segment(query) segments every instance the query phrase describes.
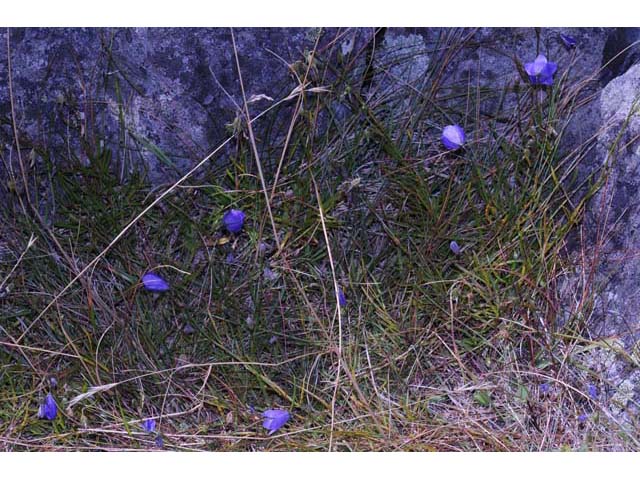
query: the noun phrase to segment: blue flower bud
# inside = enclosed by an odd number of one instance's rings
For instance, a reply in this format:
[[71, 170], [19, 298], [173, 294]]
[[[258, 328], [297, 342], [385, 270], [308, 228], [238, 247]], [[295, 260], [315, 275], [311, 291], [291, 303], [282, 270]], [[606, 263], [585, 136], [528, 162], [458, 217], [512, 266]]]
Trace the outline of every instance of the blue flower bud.
[[50, 420], [54, 420], [57, 415], [57, 405], [51, 393], [48, 393], [44, 401], [40, 406], [38, 412], [38, 417], [42, 419]]
[[147, 273], [142, 277], [142, 281], [145, 288], [150, 291], [157, 292], [164, 292], [169, 290], [169, 285], [164, 279], [157, 275], [153, 273]]
[[460, 148], [465, 142], [465, 134], [463, 129], [458, 125], [447, 125], [443, 130], [441, 139], [444, 146], [449, 150], [456, 150]]
[[224, 214], [223, 218], [223, 222], [227, 230], [231, 233], [238, 234], [242, 229], [244, 224], [245, 216], [244, 212], [238, 210], [232, 209]]

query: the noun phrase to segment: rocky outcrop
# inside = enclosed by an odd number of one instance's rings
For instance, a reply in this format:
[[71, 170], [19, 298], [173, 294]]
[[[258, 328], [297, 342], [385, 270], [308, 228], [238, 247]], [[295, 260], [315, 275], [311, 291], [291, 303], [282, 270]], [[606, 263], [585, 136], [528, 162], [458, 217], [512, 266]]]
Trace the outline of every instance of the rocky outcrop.
[[[83, 145], [93, 141], [98, 132], [113, 150], [121, 169], [146, 167], [153, 183], [168, 181], [200, 159], [229, 136], [227, 125], [235, 119], [242, 98], [231, 33], [229, 28], [194, 29], [190, 28], [13, 28], [0, 32], [0, 134], [4, 143], [12, 143], [7, 60], [11, 54], [13, 90], [22, 148], [35, 148], [52, 153], [69, 145], [81, 154]], [[319, 47], [323, 48], [340, 34], [340, 41], [350, 40], [359, 49], [371, 29], [342, 32], [332, 29], [321, 31], [309, 28], [234, 29], [240, 65], [247, 97], [263, 95], [277, 99], [288, 95], [297, 85], [289, 66], [304, 58], [304, 52], [313, 48], [321, 32]], [[10, 52], [6, 51], [8, 34]]]
[[591, 172], [604, 180], [587, 209], [580, 248], [576, 249], [573, 257], [577, 270], [567, 278], [561, 289], [561, 296], [568, 315], [577, 315], [586, 335], [593, 339], [593, 343], [586, 347], [582, 356], [586, 367], [603, 381], [598, 387], [602, 393], [600, 399], [616, 420], [630, 425], [640, 409], [640, 317], [640, 238], [640, 130], [640, 65], [635, 65], [605, 86], [599, 97], [597, 105], [601, 122], [593, 157], [599, 161], [590, 165]]
[[[13, 142], [8, 87], [8, 53], [12, 60], [13, 91], [22, 147], [28, 151], [33, 148], [56, 159], [66, 154], [68, 147], [82, 155], [82, 145], [90, 147], [98, 132], [112, 149], [120, 171], [145, 167], [154, 183], [170, 181], [228, 137], [228, 126], [235, 118], [242, 99], [230, 29], [156, 28], [13, 28], [0, 31], [0, 137], [7, 146]], [[363, 90], [372, 89], [370, 84], [400, 77], [414, 78], [424, 71], [429, 52], [444, 46], [453, 38], [466, 40], [464, 47], [452, 60], [446, 73], [449, 80], [499, 87], [517, 77], [513, 58], [530, 61], [539, 50], [558, 60], [577, 77], [593, 73], [599, 67], [605, 42], [611, 30], [593, 28], [571, 29], [447, 29], [427, 28], [389, 29], [239, 28], [234, 30], [247, 98], [284, 98], [298, 84], [291, 70], [317, 42], [322, 55], [339, 55], [360, 66]], [[566, 51], [559, 37], [561, 32], [570, 33], [577, 41], [577, 55]], [[384, 55], [396, 65], [389, 71], [376, 69]], [[609, 53], [625, 43], [611, 41]]]

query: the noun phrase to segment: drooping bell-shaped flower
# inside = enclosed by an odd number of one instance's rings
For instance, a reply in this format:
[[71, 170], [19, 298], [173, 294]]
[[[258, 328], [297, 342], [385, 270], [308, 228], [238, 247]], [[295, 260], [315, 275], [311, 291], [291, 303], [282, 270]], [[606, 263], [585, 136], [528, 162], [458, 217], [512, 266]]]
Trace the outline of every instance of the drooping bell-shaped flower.
[[455, 255], [459, 255], [461, 253], [461, 249], [457, 242], [454, 240], [450, 242], [450, 249]]
[[341, 288], [339, 286], [338, 289], [338, 296], [339, 306], [342, 307], [346, 307], [347, 305], [347, 300]]
[[169, 290], [169, 284], [162, 278], [158, 275], [150, 272], [145, 274], [142, 278], [142, 282], [145, 288], [150, 291], [155, 292], [164, 292]]
[[263, 271], [264, 278], [269, 281], [275, 281], [278, 277], [279, 276], [268, 267], [265, 267]]
[[57, 415], [57, 405], [53, 397], [50, 392], [45, 398], [44, 402], [40, 406], [38, 412], [38, 418], [49, 420], [54, 420]]
[[577, 43], [576, 39], [573, 37], [569, 35], [564, 34], [560, 34], [560, 38], [563, 44], [567, 50], [570, 50], [576, 47]]
[[529, 77], [529, 79], [532, 85], [540, 85], [551, 86], [553, 83], [553, 77], [558, 67], [556, 63], [548, 61], [544, 55], [539, 54], [533, 62], [525, 64], [525, 70]]
[[154, 432], [156, 427], [156, 423], [155, 419], [145, 419], [142, 423], [142, 428], [146, 431], [144, 432], [150, 433]]
[[277, 409], [272, 410], [266, 410], [262, 415], [264, 419], [263, 423], [263, 427], [269, 430], [268, 434], [271, 435], [279, 429], [290, 419], [290, 415], [288, 411]]
[[465, 140], [465, 134], [463, 129], [458, 125], [447, 125], [443, 130], [441, 139], [444, 146], [449, 150], [457, 150], [464, 144]]
[[226, 229], [231, 233], [238, 234], [242, 229], [244, 224], [245, 216], [244, 212], [240, 210], [232, 209], [225, 213], [223, 217], [223, 222]]

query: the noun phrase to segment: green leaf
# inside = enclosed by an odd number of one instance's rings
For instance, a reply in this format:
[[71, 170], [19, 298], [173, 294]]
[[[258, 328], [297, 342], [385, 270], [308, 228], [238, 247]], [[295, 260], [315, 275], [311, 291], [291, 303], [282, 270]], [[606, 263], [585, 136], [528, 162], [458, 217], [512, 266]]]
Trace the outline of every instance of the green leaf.
[[491, 403], [491, 398], [489, 392], [485, 390], [479, 390], [474, 393], [473, 397], [476, 402], [482, 406], [488, 407]]
[[517, 398], [523, 402], [526, 402], [528, 398], [529, 394], [528, 390], [524, 385], [520, 384], [519, 386], [518, 384], [517, 394]]
[[130, 132], [133, 137], [138, 141], [143, 144], [145, 148], [156, 156], [162, 163], [171, 168], [178, 173], [181, 173], [177, 166], [173, 163], [169, 157], [156, 145], [151, 141], [145, 137], [141, 135]]

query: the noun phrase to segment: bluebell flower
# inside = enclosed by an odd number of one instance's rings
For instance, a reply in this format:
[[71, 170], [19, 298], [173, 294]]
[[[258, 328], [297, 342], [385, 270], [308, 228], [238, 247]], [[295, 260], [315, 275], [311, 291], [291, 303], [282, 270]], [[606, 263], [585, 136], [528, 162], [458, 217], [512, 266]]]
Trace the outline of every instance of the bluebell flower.
[[164, 292], [169, 290], [169, 284], [162, 278], [156, 274], [150, 272], [145, 274], [142, 278], [142, 282], [145, 288], [150, 291], [155, 292]]
[[142, 428], [146, 431], [144, 432], [150, 433], [154, 432], [156, 427], [156, 423], [155, 419], [145, 419], [142, 423]]
[[183, 327], [183, 333], [190, 335], [196, 332], [195, 328], [189, 323], [186, 323]]
[[458, 125], [447, 125], [443, 130], [441, 139], [444, 146], [449, 150], [456, 150], [460, 148], [465, 142], [465, 134], [463, 129]]
[[51, 393], [48, 393], [43, 403], [39, 407], [38, 414], [38, 418], [49, 420], [54, 420], [57, 415], [57, 405]]
[[163, 438], [161, 435], [157, 435], [155, 439], [155, 443], [156, 447], [161, 448], [163, 448], [164, 444]]
[[598, 396], [598, 390], [596, 386], [592, 384], [589, 384], [587, 387], [587, 392], [590, 397], [594, 400], [596, 400]]
[[245, 216], [244, 212], [240, 210], [232, 209], [225, 213], [223, 217], [223, 222], [227, 230], [231, 233], [238, 234], [242, 229], [244, 224]]
[[279, 276], [268, 267], [264, 267], [263, 274], [266, 280], [271, 281], [275, 281], [278, 277]]
[[342, 307], [346, 307], [347, 305], [347, 300], [341, 288], [339, 286], [338, 289], [338, 296], [339, 306]]
[[553, 77], [558, 67], [556, 63], [548, 61], [544, 55], [539, 54], [533, 62], [525, 64], [525, 70], [529, 77], [529, 79], [532, 85], [540, 85], [551, 86], [553, 83]]
[[588, 417], [588, 415], [583, 413], [578, 416], [578, 421], [581, 423], [583, 423], [587, 421]]
[[542, 394], [546, 394], [549, 393], [550, 389], [550, 385], [547, 383], [542, 383], [540, 386], [540, 391]]
[[282, 427], [290, 418], [290, 413], [285, 410], [276, 409], [272, 410], [266, 410], [262, 415], [264, 419], [262, 427], [269, 430], [268, 435], [272, 434]]
[[456, 255], [458, 255], [461, 253], [461, 249], [457, 242], [454, 240], [455, 241], [451, 241], [449, 246], [451, 251]]
[[576, 47], [577, 43], [576, 39], [574, 37], [564, 34], [560, 34], [560, 38], [563, 44], [567, 50], [570, 50]]

